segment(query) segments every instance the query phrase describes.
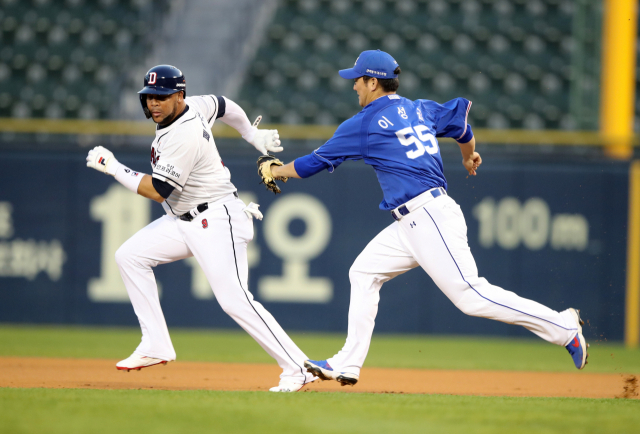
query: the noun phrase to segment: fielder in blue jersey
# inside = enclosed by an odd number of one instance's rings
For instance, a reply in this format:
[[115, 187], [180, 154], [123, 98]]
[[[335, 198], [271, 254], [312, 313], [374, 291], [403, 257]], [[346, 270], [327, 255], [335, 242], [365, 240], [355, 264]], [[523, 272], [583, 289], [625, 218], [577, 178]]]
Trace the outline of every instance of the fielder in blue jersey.
[[379, 208], [389, 211], [395, 221], [376, 236], [359, 255], [350, 269], [351, 294], [347, 340], [341, 351], [328, 360], [304, 362], [308, 371], [324, 380], [335, 380], [344, 385], [356, 383], [369, 348], [382, 284], [396, 276], [419, 266], [423, 268], [448, 298], [466, 314], [523, 326], [547, 341], [567, 347], [578, 370], [586, 365], [588, 345], [582, 334], [582, 322], [577, 309], [572, 308], [559, 312], [493, 285], [480, 276], [467, 242], [467, 228], [461, 209], [449, 195], [437, 137], [455, 138], [461, 150], [463, 165], [472, 176], [483, 161], [475, 149], [475, 139], [467, 118], [471, 105], [470, 101], [460, 98], [441, 104], [428, 100], [409, 100], [396, 94], [401, 70], [392, 56], [379, 50], [362, 52], [353, 68], [339, 71], [340, 77], [353, 80], [362, 111], [340, 125], [331, 139], [312, 153], [281, 166], [266, 160], [260, 167], [263, 174], [266, 167], [275, 179], [306, 178], [326, 169], [331, 173], [346, 160], [362, 160], [375, 169], [384, 197]]

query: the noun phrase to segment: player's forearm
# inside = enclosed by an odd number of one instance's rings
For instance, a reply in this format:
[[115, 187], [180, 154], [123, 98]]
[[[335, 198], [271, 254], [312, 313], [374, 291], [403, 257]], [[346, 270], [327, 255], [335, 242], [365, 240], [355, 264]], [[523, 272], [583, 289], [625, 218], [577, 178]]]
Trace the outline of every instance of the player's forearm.
[[89, 151], [86, 159], [87, 167], [92, 168], [98, 171], [112, 176], [121, 184], [132, 192], [140, 194], [161, 203], [164, 199], [157, 192], [152, 184], [150, 176], [130, 169], [117, 160], [111, 151], [101, 146], [98, 146]]
[[251, 124], [246, 114], [242, 108], [234, 102], [224, 97], [226, 107], [224, 115], [218, 119], [237, 130], [245, 140], [256, 148], [261, 154], [265, 155], [271, 152], [280, 152], [282, 149], [277, 130], [265, 130], [256, 128], [263, 116], [258, 116], [255, 122]]
[[222, 122], [230, 126], [240, 133], [243, 138], [248, 141], [247, 137], [250, 136], [253, 129], [252, 125], [243, 109], [237, 104], [228, 98], [224, 97], [226, 105], [225, 114], [219, 118]]
[[475, 151], [475, 137], [472, 137], [471, 140], [465, 143], [461, 143], [457, 142], [460, 148], [463, 159], [464, 160], [471, 158]]
[[292, 178], [301, 178], [295, 169], [294, 162], [291, 162], [287, 164], [282, 166], [271, 165], [271, 172], [275, 178], [279, 178], [283, 177]]
[[472, 139], [465, 143], [458, 142], [463, 157], [462, 162], [463, 165], [470, 175], [474, 176], [478, 173], [475, 172], [482, 163], [482, 159], [480, 155], [475, 151], [475, 138], [470, 138]]
[[140, 195], [155, 201], [161, 204], [165, 199], [157, 192], [152, 183], [152, 176], [145, 174], [142, 179], [138, 187], [137, 192]]

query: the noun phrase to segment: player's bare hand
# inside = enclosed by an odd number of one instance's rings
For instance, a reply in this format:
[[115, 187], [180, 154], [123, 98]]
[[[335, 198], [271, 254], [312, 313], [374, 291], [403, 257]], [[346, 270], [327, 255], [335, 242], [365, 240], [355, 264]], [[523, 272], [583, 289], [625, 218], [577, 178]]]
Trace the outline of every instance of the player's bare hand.
[[87, 166], [104, 173], [114, 176], [115, 174], [115, 170], [118, 166], [117, 161], [112, 152], [101, 146], [97, 146], [90, 150], [86, 158]]
[[265, 155], [269, 152], [281, 152], [283, 149], [277, 130], [259, 130], [257, 127], [263, 117], [260, 116], [254, 121], [252, 130], [243, 137], [260, 152]]
[[480, 154], [474, 151], [470, 156], [462, 161], [463, 165], [467, 170], [469, 174], [474, 176], [477, 174], [476, 171], [481, 164], [482, 160]]

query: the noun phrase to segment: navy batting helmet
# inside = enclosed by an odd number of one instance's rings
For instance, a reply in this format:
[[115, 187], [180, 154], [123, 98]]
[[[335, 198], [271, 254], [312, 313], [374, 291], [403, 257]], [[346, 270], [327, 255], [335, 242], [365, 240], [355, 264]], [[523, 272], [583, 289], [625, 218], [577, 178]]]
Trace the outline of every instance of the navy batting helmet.
[[176, 67], [169, 65], [159, 65], [150, 69], [144, 77], [144, 88], [139, 92], [141, 104], [144, 112], [147, 118], [152, 117], [147, 107], [146, 100], [146, 94], [169, 95], [180, 91], [184, 91], [184, 97], [186, 97], [186, 82], [183, 73]]

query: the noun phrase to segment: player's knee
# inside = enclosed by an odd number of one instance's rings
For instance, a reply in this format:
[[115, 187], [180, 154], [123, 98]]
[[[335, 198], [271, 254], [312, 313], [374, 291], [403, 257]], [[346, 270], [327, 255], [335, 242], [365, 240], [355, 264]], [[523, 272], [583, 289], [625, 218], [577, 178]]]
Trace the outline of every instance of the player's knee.
[[115, 258], [116, 264], [120, 267], [124, 266], [133, 262], [134, 255], [132, 251], [128, 247], [126, 242], [117, 250], [115, 254]]
[[463, 313], [470, 316], [478, 316], [478, 310], [474, 305], [467, 303], [461, 302], [457, 302], [459, 303], [455, 303], [455, 306]]
[[466, 290], [463, 295], [463, 296], [454, 301], [454, 305], [463, 313], [470, 316], [482, 316], [482, 312], [486, 307], [483, 299], [479, 298], [478, 294], [470, 290]]
[[118, 248], [115, 254], [115, 260], [118, 266], [121, 266], [125, 264], [127, 260], [128, 255], [126, 249], [122, 248], [125, 246], [120, 246], [122, 247]]
[[348, 276], [349, 274], [349, 278], [352, 282], [357, 279], [360, 274], [359, 271], [352, 266], [349, 271]]
[[390, 280], [395, 275], [381, 273], [376, 270], [372, 270], [372, 266], [364, 261], [361, 262], [356, 260], [349, 270], [349, 277], [352, 285], [362, 283], [369, 285], [373, 284], [380, 285]]
[[[260, 303], [254, 300], [251, 294], [245, 292], [240, 288], [234, 288], [234, 290], [224, 294], [220, 294], [220, 296], [216, 298], [220, 306], [225, 313], [234, 319], [241, 318], [246, 318], [247, 312], [253, 312], [255, 307], [260, 307]], [[231, 283], [227, 288], [234, 286]]]
[[221, 308], [226, 314], [235, 319], [236, 317], [240, 317], [241, 315], [241, 307], [242, 306], [237, 303], [232, 302], [229, 300], [218, 300]]
[[365, 274], [364, 267], [362, 267], [360, 263], [357, 259], [352, 265], [349, 270], [349, 277], [352, 282], [360, 278]]
[[217, 300], [219, 304], [223, 311], [229, 315], [233, 314], [233, 303], [231, 303], [223, 298], [217, 297]]

